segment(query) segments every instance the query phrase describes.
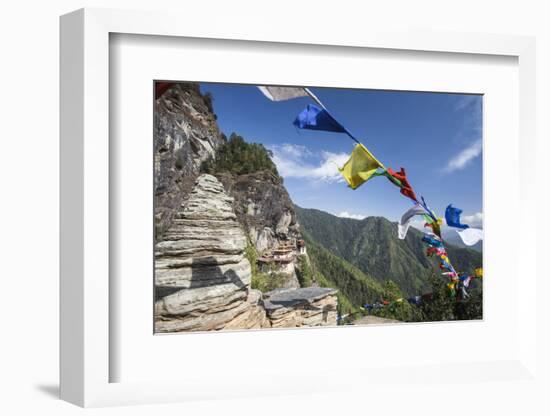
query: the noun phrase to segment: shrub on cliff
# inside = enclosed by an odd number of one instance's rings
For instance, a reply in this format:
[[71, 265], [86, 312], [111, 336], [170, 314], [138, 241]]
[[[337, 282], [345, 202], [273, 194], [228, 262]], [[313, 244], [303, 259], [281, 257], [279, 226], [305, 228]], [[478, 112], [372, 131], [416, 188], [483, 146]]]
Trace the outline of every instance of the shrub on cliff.
[[202, 162], [201, 169], [202, 173], [216, 174], [226, 172], [238, 174], [247, 174], [259, 171], [269, 171], [278, 177], [278, 172], [275, 165], [271, 159], [272, 153], [261, 144], [257, 143], [247, 143], [242, 136], [232, 133], [229, 139], [216, 150], [216, 157]]

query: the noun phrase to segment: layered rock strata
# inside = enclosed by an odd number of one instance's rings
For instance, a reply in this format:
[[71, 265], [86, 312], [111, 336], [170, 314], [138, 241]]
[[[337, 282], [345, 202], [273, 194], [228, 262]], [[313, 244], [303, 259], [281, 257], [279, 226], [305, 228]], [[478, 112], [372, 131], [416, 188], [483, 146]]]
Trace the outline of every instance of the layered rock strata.
[[250, 290], [251, 276], [251, 267], [244, 255], [246, 244], [246, 238], [237, 221], [232, 208], [232, 198], [226, 195], [222, 185], [215, 177], [206, 174], [199, 176], [189, 198], [175, 217], [164, 235], [164, 240], [156, 244], [155, 263], [156, 302], [155, 304], [156, 322], [155, 327], [157, 332], [169, 332], [191, 330], [205, 331], [210, 330], [262, 327], [268, 324], [265, 318], [265, 311], [260, 307], [261, 296]]
[[213, 176], [204, 173], [198, 177], [189, 197], [176, 214], [171, 225], [164, 234], [164, 240], [155, 245], [155, 332], [204, 331], [230, 329], [249, 329], [336, 325], [337, 290], [324, 288], [281, 289], [263, 294], [259, 291], [251, 289], [251, 266], [245, 255], [247, 239], [232, 208], [233, 199], [226, 194], [223, 185]]

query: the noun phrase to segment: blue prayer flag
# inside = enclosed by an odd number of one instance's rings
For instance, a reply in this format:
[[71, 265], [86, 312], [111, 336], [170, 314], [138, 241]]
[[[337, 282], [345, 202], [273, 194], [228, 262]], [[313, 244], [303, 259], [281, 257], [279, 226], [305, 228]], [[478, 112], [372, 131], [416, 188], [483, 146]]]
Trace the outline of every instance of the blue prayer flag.
[[442, 241], [439, 240], [425, 234], [421, 240], [434, 247], [440, 248], [438, 247], [443, 247], [443, 245]]
[[459, 280], [462, 281], [466, 281], [464, 280], [468, 279], [469, 275], [465, 274], [461, 274], [460, 276], [459, 274]]
[[406, 300], [411, 304], [415, 304], [413, 305], [419, 306], [421, 303], [421, 296], [417, 295], [409, 298]]
[[460, 216], [463, 211], [461, 209], [453, 207], [452, 204], [449, 204], [446, 209], [445, 213], [445, 217], [447, 224], [448, 225], [452, 227], [463, 229], [465, 229], [469, 228], [469, 225], [460, 223]]
[[440, 264], [441, 264], [442, 267], [449, 271], [454, 271], [450, 263], [445, 260], [441, 260]]
[[296, 118], [293, 123], [297, 127], [302, 129], [326, 131], [347, 133], [346, 129], [333, 118], [325, 109], [321, 109], [313, 105], [309, 104]]

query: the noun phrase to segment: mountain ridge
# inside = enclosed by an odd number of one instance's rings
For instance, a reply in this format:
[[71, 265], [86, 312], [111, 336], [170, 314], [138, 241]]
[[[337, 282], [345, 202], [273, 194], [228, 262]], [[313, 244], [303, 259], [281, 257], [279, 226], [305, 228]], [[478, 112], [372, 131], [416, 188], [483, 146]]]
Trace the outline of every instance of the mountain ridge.
[[[350, 263], [366, 274], [381, 282], [393, 280], [407, 296], [413, 296], [423, 292], [429, 288], [428, 278], [438, 269], [436, 261], [427, 257], [425, 253], [425, 245], [422, 241], [422, 233], [418, 230], [411, 228], [403, 241], [397, 238], [397, 223], [380, 216], [373, 216], [360, 219], [342, 218], [317, 209], [303, 208], [295, 205], [298, 221], [302, 229], [314, 240], [326, 249]], [[481, 265], [481, 253], [470, 249], [457, 247], [451, 244], [446, 245], [449, 257], [457, 270], [472, 273], [474, 268]]]

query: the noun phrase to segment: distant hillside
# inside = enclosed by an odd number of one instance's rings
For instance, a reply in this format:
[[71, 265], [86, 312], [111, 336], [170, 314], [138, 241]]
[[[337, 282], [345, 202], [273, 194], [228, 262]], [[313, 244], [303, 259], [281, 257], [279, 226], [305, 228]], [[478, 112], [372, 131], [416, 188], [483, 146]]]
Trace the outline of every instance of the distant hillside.
[[309, 258], [312, 266], [314, 279], [319, 286], [326, 287], [334, 287], [338, 289], [339, 307], [341, 314], [353, 313], [359, 307], [366, 303], [370, 303], [379, 301], [384, 298], [384, 290], [381, 284], [375, 279], [367, 275], [356, 267], [340, 257], [334, 254], [316, 242], [312, 238], [306, 231], [301, 231], [307, 245]]
[[[340, 257], [355, 266], [365, 274], [375, 279], [379, 282], [390, 280], [394, 281], [405, 295], [409, 296], [421, 293], [428, 289], [428, 279], [437, 266], [434, 261], [425, 256], [425, 244], [421, 241], [422, 233], [414, 229], [410, 229], [406, 239], [400, 241], [397, 236], [397, 225], [382, 217], [368, 217], [362, 220], [342, 218], [314, 209], [304, 209], [296, 206], [297, 217], [303, 231], [309, 235], [312, 240], [335, 255]], [[481, 253], [470, 249], [447, 245], [449, 256], [457, 270], [472, 273], [474, 268], [480, 266], [482, 261]]]

